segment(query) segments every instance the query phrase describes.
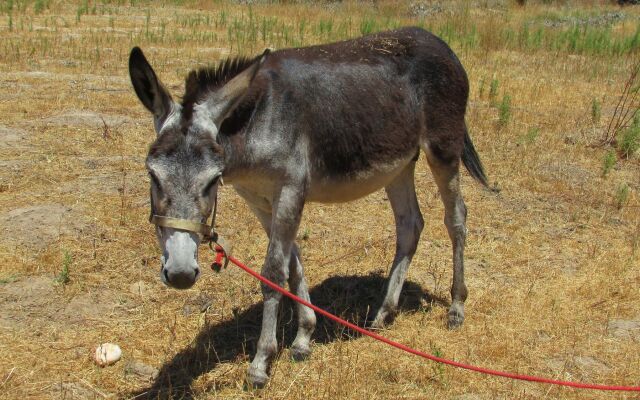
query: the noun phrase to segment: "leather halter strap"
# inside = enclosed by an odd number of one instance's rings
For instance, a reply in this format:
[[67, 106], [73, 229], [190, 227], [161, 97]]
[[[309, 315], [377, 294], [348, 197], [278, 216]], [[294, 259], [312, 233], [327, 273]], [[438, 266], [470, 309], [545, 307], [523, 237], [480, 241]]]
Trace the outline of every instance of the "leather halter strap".
[[202, 236], [202, 242], [217, 243], [218, 239], [218, 235], [215, 231], [215, 222], [218, 202], [217, 193], [214, 202], [214, 206], [211, 215], [211, 223], [209, 224], [203, 223], [198, 221], [176, 218], [157, 215], [153, 206], [153, 201], [151, 206], [152, 210], [149, 218], [149, 222], [157, 226], [176, 229], [196, 233]]
[[181, 219], [156, 215], [151, 215], [150, 219], [150, 223], [158, 226], [188, 231], [200, 234], [207, 238], [211, 238], [213, 231], [213, 227], [210, 225], [191, 220]]

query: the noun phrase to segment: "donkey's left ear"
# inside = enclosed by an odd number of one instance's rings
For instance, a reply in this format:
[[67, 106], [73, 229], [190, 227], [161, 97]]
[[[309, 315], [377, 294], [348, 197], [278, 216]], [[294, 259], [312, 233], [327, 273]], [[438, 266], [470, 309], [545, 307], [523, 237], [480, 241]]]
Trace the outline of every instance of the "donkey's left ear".
[[241, 102], [244, 96], [247, 92], [259, 69], [266, 59], [271, 50], [266, 48], [262, 55], [253, 63], [242, 72], [229, 81], [221, 88], [213, 93], [212, 98], [207, 101], [213, 108], [214, 122], [218, 128], [221, 124]]
[[135, 91], [139, 99], [148, 110], [153, 113], [155, 122], [157, 127], [162, 125], [162, 123], [171, 112], [173, 100], [158, 78], [139, 47], [134, 47], [130, 53], [129, 64], [129, 70], [132, 83]]

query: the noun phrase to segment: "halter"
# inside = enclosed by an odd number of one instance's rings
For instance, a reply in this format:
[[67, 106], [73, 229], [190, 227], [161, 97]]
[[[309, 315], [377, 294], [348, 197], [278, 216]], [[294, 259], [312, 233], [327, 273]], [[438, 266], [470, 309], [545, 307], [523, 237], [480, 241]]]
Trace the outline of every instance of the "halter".
[[[215, 222], [218, 202], [217, 193], [214, 202], [214, 206], [211, 215], [211, 220], [210, 224], [204, 223], [197, 221], [170, 217], [162, 216], [155, 214], [155, 209], [151, 201], [151, 213], [148, 221], [158, 227], [174, 228], [178, 230], [192, 232], [202, 236], [201, 242], [208, 244], [212, 251], [217, 254], [216, 259], [211, 267], [218, 272], [222, 267], [226, 268], [229, 260], [223, 247], [220, 243], [220, 238], [217, 232], [215, 232]], [[222, 258], [224, 258], [224, 264], [222, 264]], [[205, 221], [209, 219], [208, 216]]]

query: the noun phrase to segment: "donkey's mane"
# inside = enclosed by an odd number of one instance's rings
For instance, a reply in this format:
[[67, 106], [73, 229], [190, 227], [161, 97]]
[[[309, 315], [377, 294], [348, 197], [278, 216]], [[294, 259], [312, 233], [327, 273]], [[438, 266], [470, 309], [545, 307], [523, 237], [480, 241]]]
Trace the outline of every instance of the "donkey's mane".
[[251, 58], [243, 56], [228, 58], [219, 62], [217, 66], [199, 68], [191, 71], [185, 79], [185, 93], [182, 100], [183, 116], [186, 120], [190, 120], [194, 105], [210, 92], [222, 86], [256, 61], [258, 57]]

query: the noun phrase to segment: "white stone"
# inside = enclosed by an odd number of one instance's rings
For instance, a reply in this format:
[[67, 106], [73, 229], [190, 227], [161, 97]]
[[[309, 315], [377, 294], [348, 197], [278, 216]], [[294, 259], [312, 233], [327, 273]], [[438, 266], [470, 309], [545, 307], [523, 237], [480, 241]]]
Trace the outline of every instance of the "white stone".
[[95, 355], [95, 360], [96, 364], [102, 367], [114, 364], [121, 358], [122, 352], [119, 346], [115, 344], [109, 343], [104, 343], [96, 348]]

